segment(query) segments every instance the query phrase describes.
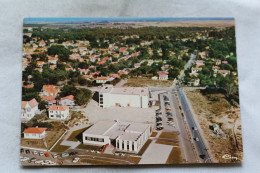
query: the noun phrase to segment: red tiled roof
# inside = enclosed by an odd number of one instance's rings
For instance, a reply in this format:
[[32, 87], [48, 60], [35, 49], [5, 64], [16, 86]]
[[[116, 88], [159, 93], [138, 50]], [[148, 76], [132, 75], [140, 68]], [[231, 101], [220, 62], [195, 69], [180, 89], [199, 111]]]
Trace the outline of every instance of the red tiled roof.
[[70, 96], [62, 97], [61, 100], [66, 100], [67, 99], [75, 101], [75, 99], [73, 95], [68, 95]]
[[30, 128], [25, 129], [23, 133], [40, 133], [40, 134], [44, 132], [47, 128], [43, 128], [33, 127], [28, 127]]
[[51, 110], [56, 110], [54, 111], [59, 110], [64, 111], [70, 108], [67, 106], [57, 105], [53, 105], [55, 106], [52, 106], [48, 109]]
[[22, 108], [24, 108], [25, 107], [28, 102], [31, 108], [32, 108], [38, 105], [38, 101], [37, 103], [36, 99], [33, 99], [29, 101], [22, 101]]

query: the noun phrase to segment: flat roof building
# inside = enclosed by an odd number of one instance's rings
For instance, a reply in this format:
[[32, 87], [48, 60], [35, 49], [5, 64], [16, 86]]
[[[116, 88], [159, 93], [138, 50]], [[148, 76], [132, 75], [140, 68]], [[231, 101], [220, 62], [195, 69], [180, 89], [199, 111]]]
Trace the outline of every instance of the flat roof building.
[[148, 108], [149, 98], [149, 91], [147, 87], [128, 87], [114, 88], [113, 85], [106, 85], [100, 90], [99, 95], [99, 106], [104, 108], [109, 107], [115, 106], [122, 107], [131, 107]]
[[95, 124], [85, 131], [83, 133], [83, 143], [89, 145], [94, 145], [101, 146], [109, 144], [107, 145], [113, 145], [117, 151], [121, 151], [128, 152], [138, 153], [142, 147], [148, 139], [151, 133], [151, 126], [150, 124], [140, 123], [126, 122], [122, 122], [114, 120], [103, 120], [105, 121], [100, 121]]

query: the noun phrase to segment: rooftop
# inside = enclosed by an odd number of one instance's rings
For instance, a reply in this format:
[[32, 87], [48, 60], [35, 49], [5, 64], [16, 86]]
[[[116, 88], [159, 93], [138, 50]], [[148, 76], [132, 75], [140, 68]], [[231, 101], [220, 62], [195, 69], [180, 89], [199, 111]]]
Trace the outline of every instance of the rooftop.
[[144, 96], [148, 95], [149, 91], [148, 93], [148, 88], [146, 87], [127, 87], [115, 88], [111, 85], [106, 85], [101, 89], [100, 93], [106, 93], [117, 94], [134, 95], [140, 95]]
[[89, 134], [100, 135], [109, 136], [110, 139], [114, 139], [119, 138], [123, 140], [129, 140], [133, 141], [138, 139], [141, 134], [148, 128], [151, 126], [148, 124], [141, 123], [125, 122], [122, 121], [122, 122], [114, 120], [103, 120], [105, 121], [100, 121], [95, 124], [84, 132], [83, 134]]
[[42, 128], [34, 127], [30, 127], [26, 129], [25, 129], [23, 133], [40, 133], [40, 134], [44, 132], [44, 131], [48, 129], [46, 128]]

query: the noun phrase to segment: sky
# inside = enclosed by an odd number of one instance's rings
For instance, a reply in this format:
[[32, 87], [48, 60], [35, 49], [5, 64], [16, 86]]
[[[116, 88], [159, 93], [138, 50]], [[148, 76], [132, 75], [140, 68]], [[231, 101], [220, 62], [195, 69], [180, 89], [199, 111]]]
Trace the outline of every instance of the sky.
[[39, 23], [73, 23], [92, 22], [116, 22], [135, 21], [143, 21], [141, 22], [148, 21], [169, 21], [194, 20], [234, 20], [234, 18], [218, 18], [220, 17], [209, 18], [203, 17], [205, 18], [195, 18], [189, 17], [185, 18], [181, 18], [161, 17], [151, 17], [147, 18], [141, 17], [107, 17], [109, 18], [99, 17], [88, 18], [74, 17], [69, 18], [63, 17], [65, 18], [24, 18], [24, 24]]

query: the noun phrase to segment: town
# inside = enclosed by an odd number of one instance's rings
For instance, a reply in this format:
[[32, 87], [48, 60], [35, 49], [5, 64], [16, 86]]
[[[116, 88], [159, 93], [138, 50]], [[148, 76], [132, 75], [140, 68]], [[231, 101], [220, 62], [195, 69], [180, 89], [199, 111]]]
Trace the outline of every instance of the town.
[[225, 154], [231, 154], [239, 159], [231, 162], [236, 162], [242, 159], [242, 142], [239, 107], [237, 65], [235, 39], [235, 31], [233, 23], [227, 26], [210, 26], [156, 27], [156, 21], [149, 27], [140, 23], [134, 28], [135, 22], [130, 23], [108, 21], [103, 23], [74, 24], [73, 27], [66, 24], [52, 24], [48, 25], [26, 23], [25, 19], [23, 34], [21, 136], [21, 162], [22, 166], [39, 165], [93, 165], [152, 164], [214, 163], [231, 161], [221, 158]]

